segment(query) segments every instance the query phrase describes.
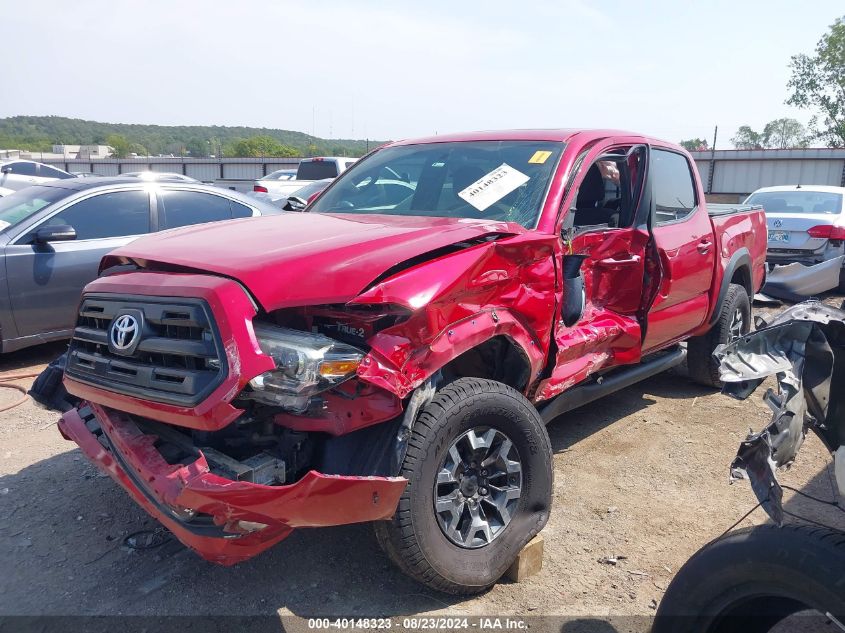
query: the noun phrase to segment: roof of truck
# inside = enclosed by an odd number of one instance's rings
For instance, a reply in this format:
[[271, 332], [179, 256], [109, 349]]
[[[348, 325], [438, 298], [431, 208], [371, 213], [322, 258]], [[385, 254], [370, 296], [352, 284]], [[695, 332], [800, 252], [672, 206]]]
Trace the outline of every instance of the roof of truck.
[[528, 129], [494, 130], [457, 133], [397, 141], [390, 144], [397, 145], [445, 142], [468, 141], [486, 141], [517, 140], [563, 142], [567, 142], [577, 135], [582, 135], [592, 138], [605, 138], [611, 136], [639, 136], [643, 138], [649, 138], [629, 131], [608, 129], [561, 128], [563, 129]]

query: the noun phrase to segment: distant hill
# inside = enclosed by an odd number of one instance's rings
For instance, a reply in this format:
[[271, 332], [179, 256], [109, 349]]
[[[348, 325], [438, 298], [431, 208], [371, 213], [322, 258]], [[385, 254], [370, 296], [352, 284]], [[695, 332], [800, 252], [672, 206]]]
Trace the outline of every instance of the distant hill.
[[[52, 144], [112, 144], [109, 138], [121, 145], [128, 142], [128, 152], [153, 155], [166, 154], [198, 156], [216, 155], [222, 150], [224, 156], [248, 155], [247, 151], [285, 152], [273, 155], [336, 155], [359, 156], [367, 152], [366, 140], [317, 138], [301, 132], [269, 128], [210, 126], [170, 126], [135, 124], [107, 123], [55, 116], [15, 116], [0, 119], [0, 149], [22, 149], [34, 151], [50, 151]], [[263, 142], [243, 143], [256, 137], [265, 137]], [[369, 141], [370, 149], [383, 141]], [[267, 141], [266, 137], [273, 139], [274, 143]]]

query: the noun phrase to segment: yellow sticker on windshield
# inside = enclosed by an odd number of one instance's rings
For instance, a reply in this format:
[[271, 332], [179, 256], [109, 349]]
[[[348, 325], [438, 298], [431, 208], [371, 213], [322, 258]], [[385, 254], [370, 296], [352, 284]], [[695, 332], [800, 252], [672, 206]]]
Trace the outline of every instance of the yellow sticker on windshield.
[[552, 152], [551, 151], [547, 151], [537, 150], [533, 155], [528, 162], [530, 164], [542, 164], [551, 156]]

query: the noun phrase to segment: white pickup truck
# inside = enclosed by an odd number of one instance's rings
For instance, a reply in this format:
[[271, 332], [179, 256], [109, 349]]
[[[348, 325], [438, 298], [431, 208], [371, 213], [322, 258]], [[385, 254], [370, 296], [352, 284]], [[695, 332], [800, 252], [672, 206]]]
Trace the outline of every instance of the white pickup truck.
[[317, 180], [332, 179], [338, 176], [352, 165], [358, 159], [345, 157], [315, 157], [302, 159], [298, 167], [295, 178], [290, 180], [268, 179], [259, 179], [254, 182], [253, 193], [275, 204], [284, 204], [285, 199], [301, 188]]

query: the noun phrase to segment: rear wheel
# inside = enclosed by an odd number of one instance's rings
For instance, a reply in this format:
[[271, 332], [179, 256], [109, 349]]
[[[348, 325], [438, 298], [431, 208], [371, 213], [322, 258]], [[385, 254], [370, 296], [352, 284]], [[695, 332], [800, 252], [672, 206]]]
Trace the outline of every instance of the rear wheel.
[[712, 355], [718, 345], [730, 342], [749, 332], [751, 327], [751, 303], [746, 289], [738, 284], [730, 284], [720, 309], [719, 318], [709, 332], [703, 335], [689, 339], [687, 363], [690, 377], [703, 385], [721, 388], [723, 383], [719, 380], [719, 363]]
[[374, 523], [378, 542], [394, 562], [408, 575], [436, 590], [457, 594], [470, 594], [485, 590], [497, 581], [510, 566], [524, 545], [542, 529], [549, 516], [552, 480], [550, 440], [538, 412], [518, 391], [495, 381], [463, 377], [441, 389], [423, 409], [413, 427], [401, 473], [409, 482], [392, 521]]

